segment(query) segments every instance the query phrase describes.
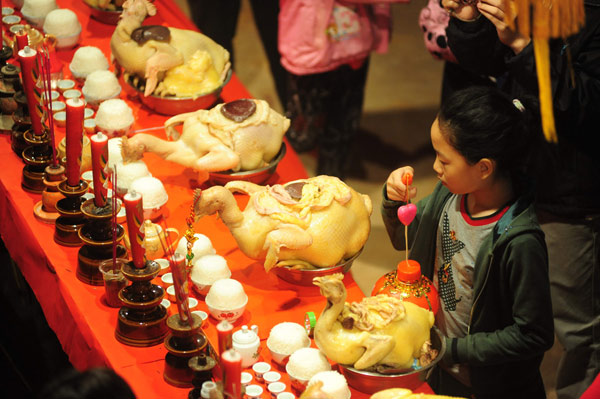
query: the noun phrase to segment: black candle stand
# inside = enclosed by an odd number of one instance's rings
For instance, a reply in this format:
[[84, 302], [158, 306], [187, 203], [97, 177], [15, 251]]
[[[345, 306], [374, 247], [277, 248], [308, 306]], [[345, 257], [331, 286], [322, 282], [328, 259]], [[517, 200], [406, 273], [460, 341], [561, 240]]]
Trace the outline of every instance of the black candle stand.
[[[192, 384], [194, 387], [188, 394], [188, 399], [201, 399], [201, 388], [203, 383], [207, 381], [212, 381], [213, 375], [213, 370], [217, 364], [216, 359], [206, 353], [201, 353], [189, 359], [188, 366], [193, 372]], [[207, 348], [206, 352], [210, 352], [209, 348]]]
[[[79, 279], [87, 284], [99, 286], [104, 284], [103, 276], [99, 269], [100, 262], [113, 258], [113, 241], [112, 222], [113, 210], [111, 201], [106, 201], [106, 205], [103, 207], [96, 206], [94, 197], [81, 204], [81, 211], [84, 216], [84, 222], [78, 231], [79, 238], [84, 244], [80, 249], [78, 253], [78, 265], [76, 274]], [[116, 257], [127, 259], [127, 251], [125, 247], [118, 244], [124, 237], [125, 231], [121, 225], [117, 223], [116, 250]], [[119, 203], [114, 213], [118, 213], [120, 209]]]
[[189, 367], [188, 363], [191, 358], [205, 351], [208, 341], [201, 329], [202, 320], [198, 315], [192, 314], [191, 327], [188, 322], [182, 321], [179, 314], [174, 314], [167, 319], [167, 326], [170, 331], [164, 341], [165, 347], [168, 352], [165, 357], [165, 366], [163, 376], [165, 381], [170, 384], [179, 387], [193, 387], [192, 381], [194, 377], [193, 370]]
[[127, 345], [139, 347], [146, 347], [159, 344], [164, 341], [165, 337], [169, 331], [166, 324], [167, 316], [167, 310], [161, 304], [164, 294], [163, 288], [150, 282], [160, 272], [160, 265], [156, 262], [148, 260], [143, 268], [136, 268], [132, 261], [123, 266], [122, 271], [125, 277], [133, 283], [119, 291], [119, 298], [125, 305], [119, 310], [115, 336], [118, 341]]
[[13, 124], [11, 132], [11, 148], [21, 159], [23, 155], [23, 152], [27, 146], [27, 144], [22, 135], [28, 130], [31, 129], [31, 121], [28, 110], [26, 97], [23, 91], [19, 91], [14, 94], [14, 99], [17, 105], [16, 111], [12, 114]]
[[43, 180], [45, 168], [52, 162], [52, 148], [50, 144], [50, 138], [47, 130], [40, 135], [34, 134], [33, 130], [29, 129], [23, 134], [23, 138], [28, 146], [24, 149], [22, 154], [23, 160], [26, 164], [22, 173], [22, 181], [21, 185], [24, 190], [35, 193], [41, 194], [45, 187]]
[[57, 186], [58, 190], [66, 197], [56, 202], [56, 209], [60, 215], [55, 222], [55, 227], [54, 240], [59, 244], [65, 246], [78, 246], [82, 245], [82, 241], [79, 237], [78, 231], [83, 226], [85, 219], [81, 207], [84, 200], [82, 197], [88, 190], [88, 183], [80, 179], [78, 186], [70, 186], [65, 179]]

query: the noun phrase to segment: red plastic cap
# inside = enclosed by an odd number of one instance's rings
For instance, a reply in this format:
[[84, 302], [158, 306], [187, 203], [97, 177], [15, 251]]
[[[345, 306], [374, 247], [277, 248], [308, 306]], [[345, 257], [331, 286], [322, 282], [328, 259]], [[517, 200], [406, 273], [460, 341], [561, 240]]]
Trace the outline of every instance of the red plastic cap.
[[397, 279], [402, 281], [409, 282], [416, 281], [420, 279], [421, 275], [421, 268], [419, 262], [412, 260], [405, 260], [398, 263], [397, 270]]

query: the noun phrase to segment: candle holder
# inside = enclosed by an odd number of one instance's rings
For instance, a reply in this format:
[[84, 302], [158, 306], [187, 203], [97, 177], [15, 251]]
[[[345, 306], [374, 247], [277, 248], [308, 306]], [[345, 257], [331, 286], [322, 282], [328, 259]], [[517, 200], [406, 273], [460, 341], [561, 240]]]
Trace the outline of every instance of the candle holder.
[[83, 214], [81, 210], [81, 206], [84, 201], [82, 197], [88, 190], [88, 183], [80, 179], [79, 186], [70, 186], [65, 179], [58, 184], [57, 188], [66, 198], [58, 200], [55, 206], [60, 216], [55, 220], [55, 227], [54, 240], [59, 244], [65, 246], [79, 246], [83, 243], [79, 236], [78, 232], [83, 225], [85, 221]]
[[34, 134], [33, 129], [29, 129], [23, 134], [23, 138], [28, 145], [23, 151], [22, 155], [23, 160], [26, 164], [22, 173], [22, 181], [21, 185], [24, 190], [34, 193], [41, 194], [45, 187], [43, 180], [45, 168], [52, 162], [52, 148], [49, 144], [51, 140], [47, 130], [44, 130], [41, 135]]
[[[84, 244], [80, 249], [78, 253], [78, 265], [76, 274], [79, 279], [87, 284], [99, 286], [104, 284], [103, 276], [99, 269], [100, 263], [113, 258], [112, 215], [112, 205], [111, 201], [107, 201], [105, 207], [99, 207], [95, 205], [93, 197], [81, 204], [81, 211], [85, 217], [84, 222], [78, 231], [79, 238]], [[116, 249], [116, 258], [127, 258], [127, 251], [125, 247], [117, 244]], [[116, 243], [120, 242], [123, 238], [125, 231], [123, 227], [118, 224], [117, 228]], [[116, 214], [120, 211], [120, 206], [117, 202]]]
[[7, 61], [12, 58], [13, 54], [13, 49], [3, 43], [2, 47], [0, 51], [0, 66], [2, 66], [6, 65]]
[[20, 83], [19, 70], [17, 66], [10, 64], [0, 67], [0, 129], [2, 133], [11, 133], [14, 122], [12, 115], [16, 110], [18, 106], [14, 98], [17, 91], [20, 90]]
[[[188, 399], [201, 399], [201, 389], [204, 382], [208, 381], [212, 381], [213, 375], [213, 370], [217, 364], [216, 359], [206, 353], [201, 353], [190, 358], [188, 362], [188, 366], [193, 372], [192, 384], [194, 388], [188, 393]], [[207, 352], [210, 352], [209, 348], [207, 348]]]
[[167, 326], [170, 331], [164, 341], [165, 347], [168, 352], [165, 357], [165, 365], [163, 377], [166, 382], [177, 387], [193, 387], [192, 381], [194, 377], [194, 373], [188, 364], [191, 358], [199, 355], [205, 351], [208, 342], [206, 337], [201, 330], [202, 320], [198, 315], [192, 314], [191, 323], [182, 320], [179, 314], [174, 314], [167, 319]]
[[131, 261], [123, 266], [122, 271], [125, 277], [133, 283], [119, 291], [119, 297], [124, 305], [119, 311], [115, 336], [118, 341], [126, 345], [141, 347], [153, 346], [162, 343], [169, 330], [166, 325], [167, 311], [161, 304], [164, 294], [162, 287], [151, 283], [152, 279], [157, 276], [160, 270], [160, 265], [153, 261], [146, 261], [144, 268], [136, 268]]
[[12, 113], [13, 124], [11, 134], [11, 148], [21, 159], [23, 155], [23, 152], [27, 146], [27, 144], [22, 135], [28, 130], [31, 129], [31, 120], [29, 114], [26, 97], [23, 91], [19, 91], [14, 94], [14, 99], [17, 105], [17, 109]]
[[42, 193], [42, 200], [35, 204], [33, 212], [37, 219], [45, 223], [54, 224], [56, 220], [60, 215], [56, 209], [56, 203], [61, 199], [66, 197], [58, 190], [58, 185], [65, 180], [64, 167], [60, 165], [50, 165], [45, 168], [45, 171], [43, 181], [45, 188]]

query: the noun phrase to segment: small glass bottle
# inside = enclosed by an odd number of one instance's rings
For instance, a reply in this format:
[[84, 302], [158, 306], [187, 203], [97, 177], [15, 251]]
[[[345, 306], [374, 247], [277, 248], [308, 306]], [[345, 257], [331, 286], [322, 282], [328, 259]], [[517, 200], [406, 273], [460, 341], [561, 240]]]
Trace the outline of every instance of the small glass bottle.
[[421, 274], [421, 268], [419, 263], [414, 260], [405, 260], [398, 263], [396, 270], [388, 273], [379, 278], [372, 291], [371, 295], [385, 294], [401, 298], [405, 301], [411, 302], [431, 311], [436, 315], [439, 308], [438, 295], [437, 291], [430, 280]]

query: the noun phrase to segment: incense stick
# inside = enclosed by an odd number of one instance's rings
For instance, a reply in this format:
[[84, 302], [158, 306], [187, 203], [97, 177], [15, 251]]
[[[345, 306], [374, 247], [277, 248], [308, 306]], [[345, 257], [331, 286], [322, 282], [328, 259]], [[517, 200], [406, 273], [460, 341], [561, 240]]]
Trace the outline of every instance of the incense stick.
[[116, 272], [117, 268], [117, 264], [116, 260], [117, 254], [117, 237], [118, 233], [117, 214], [117, 210], [118, 202], [116, 193], [117, 179], [117, 166], [116, 164], [113, 165], [112, 182], [112, 195], [111, 199], [112, 213], [112, 246], [113, 268]]
[[52, 151], [52, 165], [57, 167], [58, 163], [56, 154], [54, 130], [53, 112], [51, 90], [51, 68], [49, 54], [47, 47], [43, 46], [40, 50], [38, 57], [38, 62], [40, 66], [41, 77], [43, 85], [43, 91], [45, 94], [45, 105], [48, 118], [48, 124], [50, 144]]

